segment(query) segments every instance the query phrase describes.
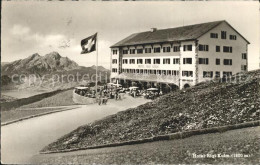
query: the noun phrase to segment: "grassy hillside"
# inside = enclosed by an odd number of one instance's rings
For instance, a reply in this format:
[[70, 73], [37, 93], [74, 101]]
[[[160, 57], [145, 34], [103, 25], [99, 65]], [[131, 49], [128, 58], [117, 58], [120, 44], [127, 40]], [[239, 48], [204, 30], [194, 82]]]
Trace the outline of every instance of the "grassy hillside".
[[26, 98], [17, 99], [9, 102], [3, 102], [0, 104], [1, 106], [1, 110], [4, 111], [5, 111], [22, 107], [32, 107], [57, 106], [70, 105], [74, 104], [74, 103], [72, 99], [72, 89], [65, 89], [63, 90], [58, 90], [44, 93], [36, 95]]
[[59, 93], [55, 95], [45, 98], [42, 99], [42, 100], [26, 105], [21, 106], [20, 108], [32, 108], [45, 107], [62, 106], [73, 105], [75, 104], [72, 99], [72, 97], [73, 89], [69, 89], [71, 90], [66, 90]]
[[220, 126], [241, 123], [249, 121], [259, 120], [260, 106], [260, 70], [250, 72], [234, 76], [229, 82], [221, 82], [220, 80], [202, 83], [194, 87], [165, 95], [152, 102], [147, 103], [136, 108], [129, 109], [107, 117], [103, 119], [81, 127], [66, 135], [42, 150], [45, 151], [49, 150], [52, 151], [63, 149], [79, 148], [96, 145], [133, 140], [182, 131]]
[[9, 102], [16, 100], [18, 98], [16, 98], [9, 96], [1, 94], [1, 96], [0, 103]]

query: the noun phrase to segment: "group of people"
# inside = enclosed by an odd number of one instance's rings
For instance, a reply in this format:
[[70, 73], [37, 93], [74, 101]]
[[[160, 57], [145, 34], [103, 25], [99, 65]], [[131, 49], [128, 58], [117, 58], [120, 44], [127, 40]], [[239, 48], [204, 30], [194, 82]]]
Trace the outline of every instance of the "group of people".
[[148, 91], [144, 92], [143, 96], [144, 94], [144, 98], [148, 99], [152, 99], [152, 100], [162, 95], [162, 92], [154, 91]]
[[87, 90], [75, 89], [75, 93], [77, 93], [79, 95], [87, 97], [94, 98], [96, 97], [96, 91], [94, 90]]
[[114, 98], [116, 100], [121, 100], [121, 94], [117, 91], [119, 90], [111, 89], [104, 89], [100, 90], [100, 92], [98, 96], [98, 103], [99, 105], [104, 104], [106, 104], [108, 100], [108, 99], [112, 99]]
[[162, 91], [159, 90], [155, 91], [157, 90], [153, 91], [143, 90], [136, 89], [134, 90], [130, 90], [129, 94], [133, 97], [142, 96], [144, 96], [144, 98], [149, 99], [155, 99], [155, 98], [160, 96], [163, 95]]

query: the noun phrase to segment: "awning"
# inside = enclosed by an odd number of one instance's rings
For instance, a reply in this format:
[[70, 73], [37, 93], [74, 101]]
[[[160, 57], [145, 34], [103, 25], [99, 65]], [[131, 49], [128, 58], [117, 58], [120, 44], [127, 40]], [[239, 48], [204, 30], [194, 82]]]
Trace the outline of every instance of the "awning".
[[114, 78], [122, 80], [128, 80], [137, 81], [150, 82], [165, 83], [174, 84], [178, 85], [179, 83], [179, 76], [165, 75], [146, 74], [142, 74], [128, 73], [122, 73], [114, 77]]

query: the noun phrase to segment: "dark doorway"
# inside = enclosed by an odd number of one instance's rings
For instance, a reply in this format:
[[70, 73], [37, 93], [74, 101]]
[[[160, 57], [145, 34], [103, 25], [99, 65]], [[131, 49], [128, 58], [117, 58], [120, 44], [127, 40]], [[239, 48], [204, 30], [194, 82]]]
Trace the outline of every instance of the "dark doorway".
[[185, 89], [190, 87], [190, 85], [189, 84], [185, 84], [184, 87]]

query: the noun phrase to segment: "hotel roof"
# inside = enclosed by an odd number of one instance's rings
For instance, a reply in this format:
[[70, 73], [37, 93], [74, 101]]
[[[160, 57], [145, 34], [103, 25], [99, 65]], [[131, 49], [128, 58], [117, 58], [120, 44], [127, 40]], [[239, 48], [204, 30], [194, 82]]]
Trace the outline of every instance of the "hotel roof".
[[135, 33], [122, 40], [111, 46], [111, 48], [116, 47], [145, 44], [148, 43], [155, 43], [168, 42], [181, 41], [194, 40], [198, 38], [206, 33], [220, 24], [224, 22], [226, 23], [242, 37], [248, 44], [249, 42], [239, 33], [229, 24], [224, 20], [220, 21], [218, 21], [191, 25], [180, 27], [166, 29], [162, 29], [153, 31], [149, 31], [137, 33]]

